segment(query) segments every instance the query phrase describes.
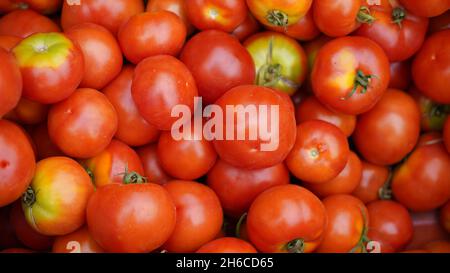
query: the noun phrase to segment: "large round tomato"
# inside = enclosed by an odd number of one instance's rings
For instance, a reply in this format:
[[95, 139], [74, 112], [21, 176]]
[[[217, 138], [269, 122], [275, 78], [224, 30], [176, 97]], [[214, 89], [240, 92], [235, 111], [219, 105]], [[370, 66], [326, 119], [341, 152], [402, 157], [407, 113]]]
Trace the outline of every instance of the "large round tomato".
[[254, 65], [251, 56], [239, 42], [236, 38], [224, 32], [213, 30], [201, 32], [188, 41], [181, 54], [180, 59], [189, 69], [192, 73], [198, 86], [199, 94], [206, 103], [213, 103], [223, 94], [230, 89], [237, 86], [254, 83], [255, 75]]
[[249, 170], [235, 167], [221, 160], [219, 160], [214, 166], [208, 174], [207, 179], [208, 186], [212, 188], [219, 198], [223, 207], [225, 214], [234, 218], [238, 218], [244, 214], [249, 208], [255, 198], [264, 191], [277, 185], [289, 184], [290, 181], [288, 169], [282, 163], [266, 168], [253, 170]]
[[313, 183], [323, 183], [329, 181], [337, 176], [345, 167], [348, 161], [349, 155], [349, 145], [346, 137], [339, 128], [329, 123], [318, 120], [312, 120], [301, 123], [297, 127], [297, 136], [295, 144], [293, 148], [286, 159], [286, 163], [290, 171], [298, 178], [306, 182]]
[[30, 134], [32, 139], [35, 146], [37, 158], [40, 160], [49, 157], [58, 156], [62, 156], [63, 154], [59, 148], [52, 142], [48, 133], [48, 128], [46, 123], [42, 123], [31, 130]]
[[440, 209], [440, 222], [446, 231], [450, 233], [450, 201], [446, 201], [448, 202]]
[[41, 234], [48, 235], [63, 235], [74, 231], [82, 226], [85, 221], [87, 202], [94, 191], [94, 187], [88, 174], [80, 164], [70, 158], [64, 157], [52, 157], [42, 160], [37, 163], [35, 175], [28, 189], [26, 190], [22, 199], [22, 207], [27, 221], [30, 226]]
[[448, 152], [450, 153], [450, 116], [448, 116], [446, 121], [444, 125], [443, 132], [444, 143], [446, 147]]
[[384, 199], [391, 199], [391, 194], [385, 186], [390, 176], [390, 171], [388, 167], [376, 165], [362, 160], [362, 172], [361, 179], [359, 182], [359, 184], [352, 194], [366, 204], [370, 202], [375, 201], [381, 198]]
[[422, 94], [416, 87], [411, 87], [408, 92], [415, 100], [419, 107], [421, 114], [421, 129], [426, 132], [433, 131], [441, 131], [443, 128], [446, 120], [450, 113], [450, 105], [444, 105], [436, 103], [429, 98]]
[[409, 61], [406, 61], [402, 62], [394, 62], [390, 64], [390, 77], [389, 88], [391, 88], [403, 90], [407, 90], [411, 83], [411, 70], [410, 63]]
[[295, 23], [299, 20], [305, 15], [306, 15], [312, 4], [313, 0], [298, 0], [294, 1], [288, 0], [247, 0], [247, 4], [251, 12], [258, 20], [258, 21], [267, 26], [281, 26], [285, 27], [291, 25]]
[[327, 222], [327, 217], [325, 208], [321, 201], [313, 194], [304, 188], [294, 185], [281, 185], [267, 190], [258, 196], [252, 204], [248, 213], [247, 222], [247, 231], [250, 240], [257, 249], [262, 252], [275, 252], [306, 253], [314, 251], [318, 246], [326, 228]]
[[89, 231], [96, 242], [105, 250], [109, 252], [151, 252], [164, 244], [171, 235], [174, 230], [176, 222], [176, 208], [169, 194], [162, 186], [151, 183], [145, 183], [143, 184], [112, 184], [98, 188], [89, 201], [87, 209], [87, 220]]
[[316, 26], [313, 17], [313, 13], [311, 8], [307, 14], [295, 23], [286, 27], [278, 26], [280, 27], [273, 26], [269, 26], [268, 29], [286, 34], [286, 35], [298, 40], [303, 41], [307, 41], [312, 40], [318, 36], [319, 36], [321, 32], [319, 30]]
[[246, 40], [247, 38], [256, 33], [261, 29], [260, 25], [251, 13], [248, 13], [248, 14], [245, 20], [236, 28], [234, 30], [231, 34], [240, 40], [242, 42]]
[[249, 243], [243, 240], [237, 238], [231, 237], [225, 237], [223, 238], [217, 239], [209, 242], [201, 247], [201, 248], [197, 250], [197, 253], [257, 253], [256, 249]]
[[49, 107], [49, 105], [42, 104], [25, 98], [21, 97], [18, 103], [14, 109], [4, 116], [4, 118], [14, 121], [21, 124], [32, 125], [42, 123], [46, 121]]
[[420, 91], [428, 97], [437, 102], [443, 104], [450, 104], [450, 91], [447, 84], [450, 82], [450, 29], [435, 33], [428, 38], [415, 58], [412, 67], [412, 73], [414, 82]]
[[19, 37], [24, 38], [33, 34], [38, 33], [55, 32], [59, 32], [60, 30], [59, 26], [49, 18], [42, 15], [32, 10], [26, 9], [28, 10], [20, 10], [14, 11], [0, 18], [0, 35], [10, 35]]
[[35, 155], [28, 136], [23, 129], [11, 122], [0, 118], [0, 203], [0, 207], [2, 207], [13, 202], [18, 199], [27, 188], [34, 174], [35, 166]]
[[2, 48], [7, 51], [11, 51], [11, 49], [15, 47], [22, 39], [20, 37], [9, 35], [0, 35], [0, 48]]
[[437, 16], [447, 11], [450, 7], [450, 0], [429, 0], [425, 1], [421, 0], [400, 0], [400, 3], [413, 13], [420, 16], [428, 17], [432, 17]]
[[333, 110], [344, 113], [354, 115], [363, 113], [368, 111], [377, 103], [384, 93], [388, 86], [389, 82], [390, 71], [388, 59], [382, 49], [374, 42], [366, 38], [360, 37], [344, 37], [333, 40], [322, 47], [317, 56], [314, 65], [312, 73], [312, 85], [314, 93], [321, 102]]
[[[285, 159], [295, 143], [295, 138], [296, 134], [294, 108], [291, 100], [286, 94], [265, 87], [249, 85], [244, 85], [232, 89], [223, 95], [216, 103], [220, 107], [223, 114], [223, 121], [219, 121], [219, 127], [221, 126], [223, 135], [221, 139], [216, 139], [214, 143], [217, 152], [222, 159], [233, 166], [251, 169], [258, 169], [273, 166], [281, 162]], [[228, 115], [228, 119], [224, 117]]]
[[189, 35], [194, 32], [194, 28], [188, 18], [186, 9], [187, 9], [185, 0], [149, 0], [146, 9], [146, 11], [152, 12], [164, 10], [172, 12], [179, 16], [185, 25], [187, 30], [187, 34]]
[[75, 231], [66, 235], [56, 237], [53, 244], [52, 251], [54, 253], [103, 253], [104, 251], [92, 237], [89, 232], [88, 228], [85, 226]]
[[137, 151], [143, 165], [144, 171], [144, 175], [149, 183], [163, 184], [173, 179], [163, 170], [160, 161], [157, 155], [157, 144], [151, 144], [146, 146], [140, 147]]
[[86, 89], [79, 89], [67, 99], [52, 106], [49, 112], [48, 121], [48, 129], [51, 140], [66, 154], [73, 157], [82, 158], [88, 158], [96, 155], [108, 146], [117, 129], [118, 121], [117, 114], [114, 108], [105, 95], [93, 89]]
[[0, 48], [0, 118], [14, 108], [18, 103], [20, 99], [22, 92], [22, 79], [21, 75], [20, 70], [14, 58], [11, 54], [4, 50]]

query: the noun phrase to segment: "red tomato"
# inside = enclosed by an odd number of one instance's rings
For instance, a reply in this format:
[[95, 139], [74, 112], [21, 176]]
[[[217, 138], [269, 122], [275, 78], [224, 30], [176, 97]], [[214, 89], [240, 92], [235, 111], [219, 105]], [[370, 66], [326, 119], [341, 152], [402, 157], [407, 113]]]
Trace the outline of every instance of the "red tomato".
[[172, 108], [177, 105], [183, 105], [188, 106], [192, 114], [194, 110], [194, 97], [198, 95], [196, 84], [194, 79], [191, 73], [186, 66], [174, 57], [166, 55], [158, 55], [160, 56], [149, 57], [143, 61], [136, 67], [132, 84], [132, 96], [141, 115], [151, 124], [157, 128], [163, 130], [170, 130], [177, 118], [171, 116]]
[[257, 253], [257, 250], [249, 243], [243, 240], [237, 238], [229, 237], [225, 237], [223, 238], [217, 239], [209, 242], [201, 247], [201, 248], [197, 250], [197, 253]]
[[192, 73], [199, 88], [199, 94], [207, 104], [213, 103], [223, 94], [230, 89], [240, 85], [253, 84], [255, 79], [255, 73], [254, 64], [251, 56], [239, 42], [237, 39], [230, 35], [220, 31], [212, 30], [199, 33], [187, 42], [181, 54], [180, 59], [189, 69]]
[[327, 197], [323, 200], [323, 204], [326, 210], [328, 222], [327, 227], [325, 230], [322, 241], [319, 246], [316, 252], [323, 253], [335, 253], [358, 252], [365, 252], [365, 243], [368, 242], [367, 233], [369, 225], [368, 211], [364, 204], [358, 199], [350, 195], [340, 194]]
[[306, 182], [313, 183], [323, 183], [329, 181], [337, 176], [344, 168], [348, 162], [349, 154], [349, 146], [346, 137], [339, 128], [329, 123], [318, 120], [312, 120], [301, 123], [297, 127], [297, 136], [295, 145], [286, 159], [287, 166], [293, 175]]
[[304, 188], [294, 185], [282, 185], [267, 190], [258, 196], [252, 204], [249, 211], [247, 219], [247, 231], [250, 240], [257, 249], [262, 252], [275, 252], [306, 253], [314, 251], [318, 246], [326, 228], [327, 222], [327, 217], [325, 208], [321, 201], [314, 195]]
[[42, 123], [31, 130], [31, 137], [36, 147], [36, 153], [39, 160], [50, 157], [57, 156], [63, 156], [63, 154], [59, 148], [52, 142], [48, 133], [47, 123]]
[[313, 70], [314, 64], [318, 53], [321, 48], [333, 38], [323, 35], [322, 35], [317, 38], [304, 44], [305, 53], [307, 54], [308, 62], [308, 70], [311, 71]]
[[389, 80], [389, 63], [385, 53], [376, 43], [366, 38], [360, 37], [344, 37], [333, 40], [322, 47], [317, 56], [314, 65], [311, 78], [313, 90], [318, 99], [324, 104], [335, 111], [354, 115], [366, 112], [372, 108], [381, 98], [388, 86]]
[[403, 90], [407, 90], [410, 85], [411, 81], [411, 72], [410, 63], [408, 62], [395, 62], [390, 64], [390, 77], [389, 88], [391, 88]]
[[117, 114], [113, 106], [106, 97], [106, 96], [96, 90], [87, 88], [83, 89], [79, 89], [67, 99], [52, 106], [49, 112], [48, 121], [48, 129], [51, 140], [66, 154], [73, 157], [82, 158], [87, 158], [92, 157], [98, 154], [108, 146], [117, 129], [118, 123]]
[[420, 0], [400, 0], [401, 4], [407, 8], [411, 12], [420, 16], [428, 17], [432, 17], [437, 16], [447, 11], [450, 7], [450, 0], [430, 0], [426, 1]]
[[440, 209], [440, 222], [447, 232], [450, 233], [450, 201], [446, 201], [448, 202]]
[[41, 123], [46, 121], [48, 112], [49, 106], [21, 97], [18, 103], [14, 109], [4, 116], [6, 118], [22, 124], [33, 125]]
[[6, 51], [0, 48], [0, 118], [14, 108], [18, 103], [22, 93], [22, 79], [19, 67], [16, 62], [16, 61], [12, 55]]
[[51, 157], [37, 162], [35, 175], [29, 187], [24, 194], [22, 201], [22, 206], [27, 222], [33, 229], [42, 234], [47, 235], [63, 235], [74, 231], [83, 225], [85, 221], [87, 203], [94, 190], [91, 180], [89, 176], [82, 166], [72, 159], [65, 157]]
[[163, 10], [163, 11], [141, 13], [130, 18], [120, 29], [118, 35], [118, 39], [123, 52], [126, 58], [133, 63], [137, 64], [144, 59], [152, 56], [164, 54], [177, 56], [184, 44], [186, 36], [186, 27], [178, 16], [171, 12]]
[[188, 18], [186, 9], [186, 5], [185, 0], [149, 0], [146, 9], [146, 11], [152, 12], [164, 10], [172, 12], [179, 16], [185, 25], [187, 30], [187, 34], [189, 35], [193, 33], [194, 32], [194, 28]]
[[439, 221], [439, 213], [435, 210], [425, 212], [417, 213], [410, 213], [413, 221], [414, 234], [412, 239], [406, 248], [407, 249], [413, 249], [422, 248], [427, 243], [435, 241], [447, 240], [450, 239], [450, 236], [442, 226]]
[[[295, 143], [295, 138], [296, 134], [294, 109], [291, 99], [285, 94], [265, 87], [249, 85], [244, 85], [232, 89], [223, 95], [216, 103], [221, 108], [223, 113], [227, 112], [226, 108], [239, 106], [255, 106], [256, 111], [261, 113], [255, 115], [251, 114], [247, 120], [246, 110], [240, 111], [235, 111], [228, 115], [233, 118], [228, 123], [227, 118], [223, 118], [223, 122], [219, 121], [222, 126], [224, 132], [232, 129], [234, 133], [232, 139], [227, 139], [225, 135], [222, 140], [216, 139], [214, 142], [215, 148], [221, 159], [234, 166], [249, 169], [258, 169], [273, 166], [281, 162], [285, 159]], [[266, 111], [260, 111], [265, 106]], [[267, 131], [262, 134], [261, 131]]]
[[430, 242], [424, 245], [424, 249], [429, 252], [432, 253], [450, 253], [450, 241], [437, 241], [433, 242]]
[[86, 225], [76, 231], [66, 235], [56, 237], [52, 249], [52, 253], [103, 253], [104, 251], [91, 236]]
[[431, 18], [430, 17], [429, 32], [431, 34], [433, 34], [442, 30], [449, 29], [450, 27], [450, 10], [448, 10], [448, 11], [439, 16]]
[[7, 51], [11, 51], [11, 49], [15, 47], [22, 39], [16, 36], [8, 35], [0, 35], [0, 48], [2, 48]]
[[50, 19], [34, 11], [28, 9], [26, 10], [20, 10], [14, 11], [0, 18], [0, 35], [10, 35], [19, 37], [24, 38], [32, 34], [39, 33], [55, 32], [59, 32], [60, 30], [59, 26]]
[[443, 128], [448, 115], [450, 112], [450, 106], [436, 103], [429, 98], [423, 95], [415, 86], [409, 89], [409, 94], [414, 98], [416, 102], [419, 106], [421, 114], [421, 129], [426, 132], [435, 131], [442, 131]]
[[186, 9], [187, 15], [191, 23], [197, 28], [201, 30], [215, 29], [227, 32], [231, 32], [245, 20], [248, 10], [244, 0], [231, 0], [227, 1], [217, 0], [186, 0]]
[[359, 182], [359, 184], [352, 194], [366, 204], [370, 202], [375, 201], [379, 199], [390, 199], [391, 195], [390, 191], [386, 188], [386, 184], [390, 176], [390, 171], [388, 167], [376, 165], [362, 160], [362, 172], [361, 179]]
[[450, 116], [448, 116], [446, 121], [444, 127], [443, 131], [444, 143], [446, 147], [448, 152], [450, 153]]
[[298, 40], [303, 41], [307, 41], [312, 40], [319, 36], [321, 32], [320, 31], [315, 24], [314, 20], [313, 15], [312, 9], [310, 9], [307, 14], [295, 23], [286, 27], [281, 26], [275, 27], [277, 26], [269, 26], [268, 29], [286, 34], [286, 35]]
[[167, 182], [172, 179], [163, 169], [160, 163], [159, 159], [157, 155], [157, 144], [153, 144], [141, 147], [137, 151], [143, 165], [144, 170], [144, 174], [147, 179], [149, 183], [163, 184]]
[[252, 35], [257, 33], [260, 29], [260, 26], [258, 22], [251, 13], [248, 13], [248, 14], [245, 20], [236, 28], [235, 27], [234, 31], [231, 33], [242, 42]]
[[450, 104], [450, 91], [448, 88], [448, 84], [450, 81], [450, 29], [448, 29], [434, 34], [428, 38], [415, 58], [412, 67], [412, 74], [414, 82], [420, 91], [425, 95], [435, 101], [442, 104]]
[[285, 165], [281, 163], [267, 168], [253, 170], [249, 170], [235, 167], [221, 160], [219, 160], [209, 172], [207, 178], [208, 185], [218, 195], [225, 213], [234, 218], [238, 218], [247, 212], [254, 199], [263, 192], [268, 189], [278, 185], [289, 184], [290, 180], [288, 170]]
[[61, 17], [61, 24], [63, 29], [65, 30], [80, 23], [87, 22], [95, 23], [104, 26], [115, 35], [116, 35], [120, 27], [131, 17], [136, 14], [142, 13], [144, 10], [144, 4], [142, 0], [116, 0], [112, 1], [96, 0], [82, 0], [82, 5], [70, 5], [64, 0]]
[[381, 252], [386, 253], [399, 251], [403, 249], [411, 239], [413, 235], [413, 225], [411, 217], [407, 209], [397, 202], [386, 200], [381, 200], [370, 203], [367, 207], [370, 221], [368, 236], [372, 241], [380, 242], [381, 248]]
[[171, 235], [174, 230], [176, 222], [176, 208], [168, 192], [161, 186], [151, 183], [145, 183], [143, 184], [130, 184], [126, 185], [118, 184], [112, 184], [98, 188], [89, 201], [87, 209], [87, 221], [90, 233], [96, 242], [105, 250], [109, 252], [150, 252], [158, 248], [164, 244]]
[[258, 21], [267, 26], [288, 26], [294, 24], [306, 15], [312, 4], [313, 0], [302, 0], [298, 1], [284, 0], [247, 0], [247, 4], [251, 12], [258, 20]]
[[0, 207], [2, 207], [13, 202], [18, 199], [27, 188], [34, 174], [35, 168], [35, 155], [29, 139], [24, 130], [15, 124], [6, 120], [0, 119], [0, 193]]

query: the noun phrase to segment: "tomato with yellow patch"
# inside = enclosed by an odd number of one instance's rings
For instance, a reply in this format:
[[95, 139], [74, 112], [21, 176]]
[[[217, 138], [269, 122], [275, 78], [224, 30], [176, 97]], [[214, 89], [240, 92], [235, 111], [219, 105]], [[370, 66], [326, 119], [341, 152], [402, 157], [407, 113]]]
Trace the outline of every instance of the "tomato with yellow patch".
[[247, 0], [247, 4], [250, 10], [255, 17], [260, 22], [264, 25], [269, 26], [288, 26], [294, 24], [304, 16], [305, 16], [311, 7], [313, 0]]

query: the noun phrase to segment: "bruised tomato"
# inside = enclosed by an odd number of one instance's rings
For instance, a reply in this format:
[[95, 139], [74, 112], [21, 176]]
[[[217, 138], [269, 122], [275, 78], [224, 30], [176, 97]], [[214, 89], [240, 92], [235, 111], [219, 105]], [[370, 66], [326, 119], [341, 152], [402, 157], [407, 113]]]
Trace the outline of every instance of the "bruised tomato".
[[26, 9], [28, 10], [17, 10], [7, 14], [0, 19], [0, 35], [9, 35], [16, 36], [22, 38], [28, 37], [32, 34], [41, 33], [55, 32], [59, 32], [60, 30], [59, 26], [50, 19], [32, 10]]
[[220, 238], [209, 242], [197, 250], [197, 253], [257, 253], [256, 249], [249, 243], [243, 240], [237, 238], [231, 237], [223, 237], [225, 238]]

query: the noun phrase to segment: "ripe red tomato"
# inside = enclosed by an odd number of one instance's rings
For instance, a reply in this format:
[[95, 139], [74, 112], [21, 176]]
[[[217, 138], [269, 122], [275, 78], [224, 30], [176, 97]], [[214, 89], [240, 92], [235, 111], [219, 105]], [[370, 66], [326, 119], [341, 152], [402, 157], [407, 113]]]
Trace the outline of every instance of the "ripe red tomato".
[[450, 153], [450, 116], [448, 116], [443, 129], [443, 133], [444, 143], [446, 147], [448, 152]]
[[450, 0], [430, 0], [426, 1], [418, 0], [400, 0], [401, 4], [407, 8], [408, 10], [417, 15], [427, 17], [432, 17], [437, 16], [447, 11], [450, 7]]
[[288, 26], [294, 24], [304, 16], [306, 15], [311, 6], [313, 1], [311, 0], [289, 1], [291, 0], [278, 0], [274, 1], [270, 0], [247, 0], [247, 4], [251, 12], [256, 18], [258, 21], [267, 26]]
[[[304, 44], [305, 53], [307, 54], [308, 62], [308, 69], [311, 73], [312, 72], [317, 55], [319, 51], [325, 44], [329, 42], [332, 38], [329, 37], [324, 35], [322, 35], [317, 38]], [[310, 79], [311, 75], [309, 75]]]
[[223, 237], [225, 238], [220, 238], [209, 242], [201, 247], [201, 248], [197, 250], [197, 253], [257, 253], [257, 250], [249, 243], [243, 240], [237, 238], [231, 237]]
[[13, 109], [18, 103], [22, 93], [22, 79], [21, 75], [20, 70], [14, 58], [11, 54], [4, 50], [0, 48], [0, 118], [7, 113]]
[[[224, 132], [231, 129], [235, 132], [232, 139], [227, 139], [225, 135], [222, 140], [216, 139], [214, 142], [215, 148], [221, 159], [234, 166], [249, 169], [258, 169], [273, 166], [281, 162], [285, 159], [295, 143], [295, 138], [296, 134], [294, 108], [292, 102], [288, 96], [281, 92], [264, 87], [251, 85], [246, 85], [233, 88], [222, 96], [216, 103], [221, 108], [223, 113], [227, 113], [226, 107], [246, 106], [250, 105], [255, 107], [256, 111], [261, 113], [254, 115], [250, 115], [246, 118], [247, 114], [243, 111], [235, 111], [227, 115], [233, 117], [228, 123], [227, 118], [223, 118], [223, 122], [218, 123], [222, 126]], [[264, 106], [267, 111], [258, 111]], [[261, 133], [261, 131], [266, 131], [266, 133]], [[253, 134], [254, 138], [249, 137]], [[245, 136], [240, 139], [239, 136]]]
[[446, 201], [448, 202], [440, 209], [440, 222], [446, 231], [450, 233], [450, 201]]
[[390, 64], [390, 77], [389, 88], [391, 88], [403, 90], [407, 90], [410, 85], [411, 81], [411, 69], [410, 64], [407, 60], [403, 62], [395, 62]]
[[14, 8], [17, 9], [32, 9], [43, 14], [50, 14], [54, 13], [60, 8], [62, 4], [62, 0], [5, 0], [8, 1], [13, 2]]
[[15, 108], [4, 116], [4, 118], [14, 121], [21, 124], [32, 125], [42, 123], [46, 121], [48, 112], [49, 106], [21, 97], [18, 103]]
[[429, 98], [423, 95], [417, 88], [413, 86], [408, 92], [415, 100], [419, 107], [421, 114], [421, 129], [426, 132], [435, 131], [442, 131], [445, 122], [450, 111], [450, 106], [436, 103]]
[[201, 32], [187, 42], [180, 56], [180, 60], [187, 66], [192, 73], [194, 77], [198, 87], [199, 94], [207, 104], [213, 103], [223, 94], [230, 89], [240, 85], [253, 84], [255, 79], [255, 70], [251, 55], [245, 49], [236, 38], [224, 32], [213, 30]]
[[117, 129], [118, 123], [117, 113], [114, 108], [105, 95], [93, 89], [84, 88], [86, 89], [79, 89], [72, 94], [69, 98], [52, 106], [49, 112], [48, 121], [48, 129], [51, 140], [67, 155], [78, 158], [87, 158], [92, 157], [98, 154], [108, 146]]
[[267, 27], [268, 29], [286, 34], [286, 35], [298, 40], [303, 41], [307, 41], [312, 40], [319, 36], [321, 32], [320, 31], [315, 24], [314, 20], [313, 15], [312, 9], [310, 9], [307, 14], [295, 23], [286, 27], [281, 26], [275, 27], [277, 26], [271, 26]]
[[63, 235], [74, 231], [81, 227], [85, 221], [87, 203], [94, 190], [91, 180], [89, 176], [82, 166], [72, 159], [65, 157], [51, 157], [37, 162], [35, 175], [28, 189], [26, 190], [22, 199], [22, 206], [27, 222], [33, 229], [42, 234], [47, 235]]
[[26, 9], [28, 10], [17, 10], [7, 14], [0, 19], [0, 35], [10, 35], [19, 37], [24, 38], [36, 33], [59, 32], [60, 30], [59, 26], [49, 18], [42, 15], [32, 10]]
[[425, 95], [435, 101], [442, 104], [450, 104], [450, 91], [448, 88], [448, 84], [450, 81], [450, 29], [435, 33], [427, 39], [419, 52], [414, 59], [412, 67], [412, 74], [414, 82], [420, 91]]
[[187, 105], [192, 113], [194, 112], [194, 97], [198, 95], [196, 84], [192, 75], [186, 66], [174, 57], [167, 55], [160, 55], [158, 56], [150, 57], [139, 63], [135, 70], [134, 77], [132, 83], [132, 96], [140, 114], [152, 125], [161, 130], [170, 130], [177, 118], [171, 116], [172, 108], [177, 105]]
[[200, 30], [205, 30], [212, 29], [221, 30], [227, 32], [231, 32], [239, 26], [246, 18], [248, 10], [244, 0], [232, 0], [228, 1], [216, 0], [186, 0], [186, 10], [188, 18], [193, 25]]
[[368, 212], [364, 204], [358, 199], [350, 195], [340, 194], [327, 197], [323, 200], [323, 204], [326, 210], [328, 223], [324, 233], [322, 241], [318, 247], [317, 252], [322, 253], [337, 253], [360, 252], [365, 252], [365, 243], [368, 242], [367, 231], [370, 225], [369, 223]]
[[151, 144], [146, 146], [140, 147], [137, 151], [143, 165], [144, 170], [144, 174], [147, 179], [149, 183], [163, 184], [167, 182], [172, 179], [163, 169], [160, 163], [159, 159], [157, 155], [157, 144]]
[[293, 175], [306, 182], [313, 183], [323, 183], [329, 181], [337, 176], [344, 168], [348, 161], [350, 151], [346, 137], [339, 128], [329, 123], [318, 120], [312, 120], [301, 123], [297, 127], [297, 136], [295, 144], [293, 148], [286, 159], [287, 166]]
[[173, 13], [168, 11], [162, 10], [163, 11], [141, 13], [130, 18], [119, 30], [118, 37], [122, 51], [127, 59], [133, 63], [137, 64], [144, 59], [152, 56], [164, 54], [177, 56], [184, 44], [186, 36], [186, 27], [179, 17]]
[[237, 219], [247, 212], [250, 206], [256, 197], [263, 192], [268, 189], [278, 185], [289, 184], [290, 180], [288, 170], [284, 164], [282, 163], [266, 168], [253, 170], [249, 170], [235, 167], [220, 159], [209, 172], [207, 178], [208, 185], [218, 196], [221, 202], [224, 211], [227, 215]]
[[357, 187], [352, 194], [366, 204], [370, 202], [378, 200], [381, 196], [383, 199], [387, 199], [391, 198], [391, 194], [385, 186], [390, 176], [390, 171], [388, 167], [376, 165], [362, 160], [362, 172], [361, 179]]
[[63, 154], [59, 148], [52, 142], [48, 133], [47, 123], [42, 123], [31, 130], [30, 134], [34, 144], [35, 144], [37, 157], [39, 160], [50, 157], [57, 156], [63, 156]]
[[306, 253], [314, 251], [318, 246], [326, 228], [327, 222], [327, 217], [325, 208], [321, 201], [313, 194], [304, 188], [294, 185], [281, 185], [267, 190], [258, 196], [252, 204], [249, 211], [247, 219], [247, 231], [250, 240], [257, 249], [262, 252], [275, 252]]
[[104, 251], [91, 236], [87, 227], [85, 226], [75, 231], [66, 235], [56, 237], [53, 244], [52, 251], [54, 253], [103, 253]]
[[12, 122], [0, 118], [0, 193], [0, 208], [11, 203], [18, 199], [27, 188], [34, 174], [35, 166], [35, 155], [29, 139], [24, 130]]
[[9, 35], [0, 35], [0, 48], [2, 48], [7, 51], [11, 51], [11, 49], [15, 47], [22, 39], [20, 37]]
[[87, 220], [89, 231], [94, 239], [105, 251], [112, 252], [139, 252], [143, 253], [152, 251], [163, 245], [171, 235], [174, 230], [176, 222], [176, 208], [169, 194], [162, 186], [151, 183], [146, 183], [142, 184], [130, 184], [126, 185], [118, 184], [112, 184], [98, 188], [89, 201], [87, 209]]
[[258, 22], [251, 13], [248, 13], [248, 14], [245, 20], [236, 28], [234, 30], [232, 33], [235, 37], [239, 39], [240, 42], [242, 42], [252, 35], [258, 32], [261, 28]]
[[142, 0], [116, 0], [112, 1], [96, 0], [82, 0], [82, 5], [70, 5], [64, 0], [61, 16], [61, 24], [63, 29], [65, 30], [80, 23], [87, 22], [95, 23], [104, 26], [115, 35], [116, 35], [120, 27], [131, 17], [136, 14], [142, 13], [144, 10], [144, 4]]
[[404, 248], [412, 238], [413, 234], [413, 225], [411, 217], [407, 209], [397, 202], [386, 200], [381, 200], [370, 203], [367, 207], [370, 224], [368, 234], [369, 239], [380, 243], [382, 253], [396, 252]]
[[188, 18], [186, 8], [187, 10], [185, 0], [150, 0], [147, 5], [146, 7], [146, 11], [150, 12], [154, 12], [164, 10], [172, 12], [179, 16], [185, 25], [187, 30], [187, 34], [189, 35], [193, 33], [194, 32], [194, 28]]
[[429, 252], [432, 253], [450, 253], [450, 241], [437, 241], [433, 242], [430, 242], [424, 245], [424, 249]]

